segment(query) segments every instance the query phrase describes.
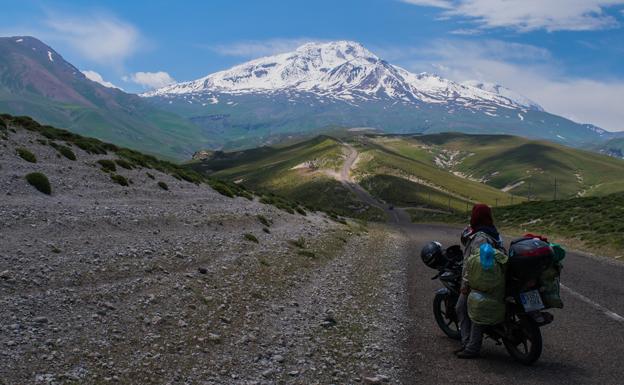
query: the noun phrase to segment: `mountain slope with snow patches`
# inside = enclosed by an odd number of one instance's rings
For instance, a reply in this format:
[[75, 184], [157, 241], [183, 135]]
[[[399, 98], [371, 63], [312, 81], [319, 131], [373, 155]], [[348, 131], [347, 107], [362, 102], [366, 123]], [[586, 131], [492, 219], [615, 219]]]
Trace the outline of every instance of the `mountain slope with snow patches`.
[[524, 96], [499, 85], [473, 81], [459, 83], [428, 73], [415, 74], [385, 61], [358, 43], [349, 41], [304, 44], [294, 51], [256, 59], [196, 80], [171, 85], [140, 95], [159, 107], [183, 116], [204, 129], [206, 134], [222, 143], [223, 148], [237, 148], [274, 143], [278, 138], [315, 133], [325, 127], [371, 127], [385, 132], [398, 133], [427, 133], [452, 131], [486, 134], [509, 134], [531, 138], [545, 139], [573, 146], [582, 146], [605, 138], [608, 134], [590, 125], [583, 125], [547, 112], [538, 104]]
[[298, 48], [293, 52], [260, 58], [207, 76], [198, 80], [171, 85], [145, 94], [143, 96], [166, 96], [198, 94], [215, 92], [234, 94], [270, 93], [294, 91], [307, 92], [323, 97], [347, 101], [392, 100], [408, 104], [427, 103], [446, 104], [453, 103], [465, 108], [478, 110], [499, 107], [533, 109], [542, 110], [539, 105], [504, 88], [495, 89], [483, 87], [483, 85], [461, 84], [427, 73], [415, 74], [381, 59], [358, 43], [347, 41], [324, 43], [308, 43]]

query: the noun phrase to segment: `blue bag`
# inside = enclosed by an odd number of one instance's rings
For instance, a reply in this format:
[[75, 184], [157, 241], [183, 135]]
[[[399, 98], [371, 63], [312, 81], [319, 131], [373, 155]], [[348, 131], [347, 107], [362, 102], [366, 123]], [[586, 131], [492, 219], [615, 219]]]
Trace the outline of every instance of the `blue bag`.
[[480, 246], [480, 263], [483, 270], [491, 270], [494, 264], [494, 260], [495, 252], [492, 246], [488, 243], [485, 243]]

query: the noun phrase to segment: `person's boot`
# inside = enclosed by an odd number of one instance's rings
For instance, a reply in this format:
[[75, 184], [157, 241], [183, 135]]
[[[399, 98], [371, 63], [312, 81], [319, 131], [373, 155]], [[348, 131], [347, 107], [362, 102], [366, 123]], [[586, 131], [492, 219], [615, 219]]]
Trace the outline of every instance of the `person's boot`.
[[461, 347], [453, 351], [454, 354], [457, 354], [461, 352], [466, 348], [462, 345]]
[[471, 352], [467, 350], [464, 349], [456, 354], [457, 357], [461, 359], [472, 359], [477, 358], [479, 357], [479, 353]]

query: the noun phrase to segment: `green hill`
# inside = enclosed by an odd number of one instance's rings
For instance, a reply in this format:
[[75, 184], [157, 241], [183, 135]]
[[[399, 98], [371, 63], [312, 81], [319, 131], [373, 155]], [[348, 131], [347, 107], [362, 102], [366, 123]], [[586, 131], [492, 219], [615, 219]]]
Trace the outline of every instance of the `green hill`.
[[243, 151], [215, 153], [212, 158], [188, 164], [192, 169], [244, 185], [258, 191], [276, 193], [302, 203], [316, 210], [321, 210], [358, 218], [378, 220], [385, 218], [382, 211], [362, 203], [334, 177], [343, 165], [343, 147], [338, 140], [328, 136], [319, 136], [312, 139], [290, 145], [274, 147], [262, 147]]
[[326, 135], [288, 145], [265, 147], [233, 152], [214, 152], [210, 158], [188, 164], [195, 170], [244, 185], [255, 190], [277, 193], [315, 208], [346, 215], [368, 219], [381, 219], [380, 211], [363, 203], [342, 184], [341, 172], [349, 149], [357, 149], [357, 158], [350, 170], [351, 178], [381, 201], [394, 206], [407, 208], [415, 220], [426, 220], [445, 213], [466, 213], [475, 202], [483, 202], [498, 207], [513, 205], [528, 200], [547, 200], [555, 198], [555, 179], [557, 184], [557, 200], [576, 196], [603, 195], [624, 190], [624, 161], [555, 144], [505, 135], [436, 134], [432, 135], [380, 135], [343, 132], [340, 139]]
[[371, 139], [383, 147], [416, 160], [435, 165], [467, 179], [481, 182], [489, 186], [521, 196], [542, 200], [569, 198], [577, 196], [603, 195], [624, 190], [624, 161], [603, 155], [567, 147], [544, 141], [535, 141], [507, 135], [471, 135], [451, 133], [433, 135], [400, 137], [379, 137]]
[[[342, 184], [340, 173], [345, 161], [348, 146], [356, 148], [360, 156], [351, 170], [353, 178], [374, 196], [392, 205], [415, 207], [425, 210], [462, 211], [474, 202], [483, 201], [493, 204], [514, 201], [511, 195], [474, 181], [467, 181], [433, 165], [402, 156], [357, 136], [341, 140], [328, 136], [319, 136], [312, 139], [285, 146], [266, 147], [234, 152], [216, 152], [211, 158], [188, 165], [195, 170], [239, 183], [256, 190], [273, 192], [304, 203], [314, 208], [366, 219], [383, 219], [381, 210], [364, 204]], [[516, 197], [516, 202], [522, 198]]]

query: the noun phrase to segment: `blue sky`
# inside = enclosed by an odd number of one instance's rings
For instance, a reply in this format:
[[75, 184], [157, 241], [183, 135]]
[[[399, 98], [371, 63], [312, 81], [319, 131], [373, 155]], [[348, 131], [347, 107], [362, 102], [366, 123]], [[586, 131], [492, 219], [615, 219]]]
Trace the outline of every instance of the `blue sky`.
[[345, 39], [358, 41], [382, 58], [415, 72], [428, 71], [459, 81], [474, 79], [502, 84], [533, 99], [550, 111], [583, 122], [589, 122], [611, 130], [624, 130], [624, 18], [624, 0], [402, 0], [229, 1], [221, 0], [185, 2], [157, 1], [109, 1], [105, 2], [61, 1], [50, 2], [0, 0], [0, 36], [28, 34], [42, 39], [77, 67], [131, 92], [139, 92], [173, 81], [191, 80], [259, 56], [288, 51], [305, 42]]

